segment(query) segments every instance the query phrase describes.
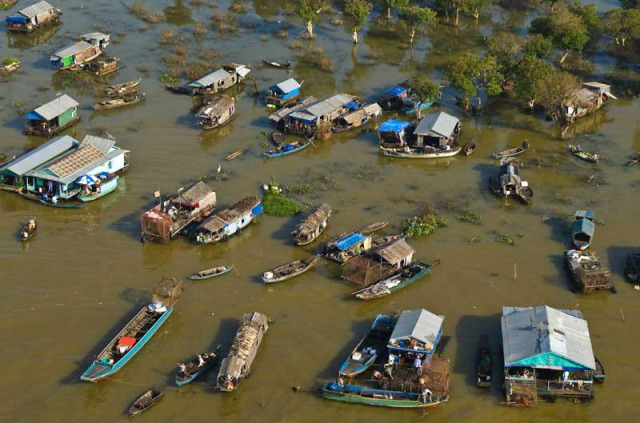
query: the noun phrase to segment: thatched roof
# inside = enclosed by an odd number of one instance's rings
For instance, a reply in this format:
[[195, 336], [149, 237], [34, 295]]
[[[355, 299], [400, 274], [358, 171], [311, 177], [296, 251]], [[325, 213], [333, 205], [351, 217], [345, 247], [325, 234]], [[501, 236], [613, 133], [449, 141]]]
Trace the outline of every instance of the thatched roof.
[[399, 239], [394, 242], [388, 244], [378, 249], [376, 253], [380, 256], [390, 264], [395, 265], [402, 261], [404, 259], [413, 255], [416, 251], [403, 239]]
[[188, 204], [194, 204], [200, 201], [212, 193], [214, 193], [213, 189], [205, 183], [201, 181], [199, 181], [180, 193], [176, 199], [176, 201], [181, 203]]
[[325, 203], [320, 205], [313, 209], [307, 217], [296, 226], [293, 232], [295, 236], [295, 234], [299, 234], [314, 233], [320, 225], [328, 219], [331, 213], [331, 206]]

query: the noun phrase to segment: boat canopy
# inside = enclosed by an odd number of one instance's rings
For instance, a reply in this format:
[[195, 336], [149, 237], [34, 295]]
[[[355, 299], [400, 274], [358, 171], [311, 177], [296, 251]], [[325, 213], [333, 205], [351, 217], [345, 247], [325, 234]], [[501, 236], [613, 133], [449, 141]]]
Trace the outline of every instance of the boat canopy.
[[412, 125], [410, 124], [412, 123], [398, 120], [390, 120], [383, 122], [379, 129], [379, 132], [389, 132], [400, 133], [408, 127]]
[[344, 251], [364, 240], [368, 237], [360, 233], [353, 233], [341, 239], [336, 242], [335, 245], [339, 250]]
[[407, 91], [405, 87], [400, 86], [396, 86], [386, 91], [385, 93], [388, 94], [395, 96], [399, 96], [401, 95]]
[[420, 352], [425, 352], [430, 354], [434, 351], [441, 336], [442, 328], [444, 317], [432, 313], [424, 309], [403, 311], [400, 316], [389, 339], [388, 348], [401, 351]]
[[575, 214], [575, 219], [577, 220], [582, 218], [592, 220], [596, 219], [595, 218], [595, 213], [589, 210], [577, 210]]
[[178, 300], [184, 283], [173, 278], [162, 278], [153, 289], [152, 300], [155, 302], [159, 302], [171, 308]]

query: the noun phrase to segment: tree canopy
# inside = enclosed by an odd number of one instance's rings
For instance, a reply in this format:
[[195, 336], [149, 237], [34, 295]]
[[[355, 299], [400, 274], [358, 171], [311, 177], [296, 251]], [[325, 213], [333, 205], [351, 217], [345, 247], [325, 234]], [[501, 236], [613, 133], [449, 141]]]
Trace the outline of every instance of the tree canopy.
[[371, 3], [366, 0], [346, 0], [344, 6], [344, 13], [350, 17], [352, 21], [353, 25], [353, 39], [354, 43], [358, 43], [358, 39], [357, 32], [363, 27], [366, 22], [368, 16], [371, 12], [373, 7]]
[[297, 0], [297, 6], [296, 11], [299, 17], [306, 23], [308, 32], [310, 37], [313, 38], [313, 22], [317, 20], [321, 11], [327, 6], [327, 0]]
[[410, 78], [409, 83], [410, 88], [411, 86], [411, 91], [419, 100], [424, 101], [433, 101], [437, 100], [440, 96], [440, 89], [439, 85], [431, 80], [428, 75], [422, 74], [415, 74]]
[[614, 9], [607, 12], [604, 17], [606, 31], [610, 36], [614, 38], [616, 44], [624, 47], [628, 39], [640, 38], [640, 9]]
[[461, 96], [461, 103], [467, 109], [471, 106], [470, 97], [477, 97], [478, 107], [481, 107], [481, 102], [480, 91], [482, 88], [487, 96], [495, 96], [503, 92], [504, 75], [500, 71], [496, 58], [490, 55], [481, 58], [471, 53], [466, 53], [457, 57], [450, 63], [445, 72], [448, 79], [451, 85]]
[[413, 5], [415, 6], [410, 6], [402, 10], [401, 15], [402, 20], [410, 27], [410, 43], [413, 43], [416, 33], [420, 30], [436, 24], [437, 23], [435, 11], [427, 7], [421, 7]]
[[559, 61], [562, 64], [572, 50], [581, 53], [585, 45], [589, 40], [589, 30], [583, 21], [581, 16], [564, 7], [558, 7], [555, 12], [546, 16], [535, 19], [531, 22], [530, 32], [534, 34], [540, 34], [550, 39], [555, 47], [563, 51]]

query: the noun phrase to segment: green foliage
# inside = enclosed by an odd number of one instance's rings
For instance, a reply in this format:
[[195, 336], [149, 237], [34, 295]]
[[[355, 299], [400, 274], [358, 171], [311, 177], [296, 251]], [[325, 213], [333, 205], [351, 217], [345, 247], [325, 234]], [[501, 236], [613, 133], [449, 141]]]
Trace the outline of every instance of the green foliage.
[[476, 213], [470, 210], [461, 213], [456, 217], [461, 221], [477, 225], [480, 225], [482, 221], [482, 217]]
[[178, 81], [179, 79], [176, 77], [165, 74], [160, 77], [160, 81], [163, 83], [174, 83]]
[[525, 56], [534, 56], [540, 58], [546, 57], [550, 55], [553, 49], [553, 44], [551, 39], [545, 37], [539, 34], [531, 34], [527, 39], [523, 47], [523, 52]]
[[584, 20], [591, 21], [591, 12], [581, 8], [575, 7], [571, 10], [560, 6], [554, 13], [532, 20], [530, 27], [530, 33], [542, 35], [551, 39], [554, 46], [564, 51], [559, 63], [564, 61], [570, 51], [575, 51], [581, 53], [584, 47], [589, 40], [589, 30], [594, 28], [588, 27]]
[[363, 27], [366, 22], [368, 16], [371, 12], [373, 7], [371, 3], [365, 0], [346, 0], [344, 6], [344, 13], [350, 17], [353, 23], [353, 30], [357, 32]]
[[411, 238], [415, 238], [429, 235], [438, 228], [445, 227], [447, 226], [447, 222], [445, 218], [440, 217], [435, 214], [426, 214], [422, 216], [415, 216], [405, 221], [404, 226], [404, 230], [407, 237]]
[[301, 184], [295, 186], [289, 187], [285, 187], [285, 191], [289, 194], [293, 194], [304, 195], [306, 194], [311, 190], [311, 186], [308, 184]]
[[409, 80], [409, 84], [411, 88], [412, 94], [418, 97], [419, 100], [424, 101], [434, 101], [440, 98], [440, 89], [439, 85], [431, 80], [427, 74], [417, 73], [412, 76]]
[[607, 12], [604, 17], [604, 26], [606, 29], [607, 34], [614, 38], [616, 44], [625, 47], [627, 39], [633, 39], [640, 38], [640, 9], [614, 9]]
[[428, 27], [436, 25], [437, 22], [436, 17], [436, 12], [428, 7], [421, 7], [413, 5], [402, 10], [400, 16], [403, 21], [410, 27], [410, 41], [412, 44], [416, 34], [422, 30], [424, 30]]
[[270, 190], [265, 193], [262, 203], [265, 214], [272, 216], [285, 217], [295, 215], [300, 211], [300, 207], [299, 203], [279, 193], [277, 193]]
[[497, 95], [501, 93], [504, 80], [504, 76], [501, 71], [496, 58], [490, 55], [481, 58], [471, 53], [466, 53], [452, 60], [445, 72], [452, 87], [462, 96], [465, 103], [468, 103], [470, 97], [475, 97], [479, 96], [479, 91], [484, 88], [487, 95], [492, 96]]
[[511, 236], [507, 235], [501, 235], [499, 234], [496, 239], [497, 242], [504, 243], [511, 246], [515, 245], [515, 241]]
[[312, 22], [316, 21], [319, 17], [319, 12], [328, 5], [326, 0], [297, 0], [297, 6], [296, 11], [301, 20], [305, 22]]
[[401, 10], [408, 6], [411, 0], [382, 0], [382, 5], [387, 11], [387, 18], [391, 19], [391, 10], [395, 8]]
[[2, 65], [5, 66], [9, 66], [14, 64], [19, 63], [19, 60], [13, 57], [7, 57], [2, 60]]

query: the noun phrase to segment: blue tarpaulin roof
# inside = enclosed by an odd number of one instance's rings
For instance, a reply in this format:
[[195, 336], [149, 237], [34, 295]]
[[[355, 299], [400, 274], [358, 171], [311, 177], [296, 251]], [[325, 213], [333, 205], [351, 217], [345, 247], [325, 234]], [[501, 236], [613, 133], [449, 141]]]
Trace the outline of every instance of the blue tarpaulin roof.
[[356, 110], [359, 108], [359, 104], [355, 101], [351, 101], [345, 105], [346, 108], [352, 110]]
[[396, 86], [386, 91], [386, 93], [393, 95], [399, 95], [406, 91], [406, 90], [404, 87], [400, 86]]
[[390, 132], [399, 133], [411, 125], [411, 123], [403, 121], [397, 120], [389, 120], [381, 124], [379, 131], [382, 132]]
[[6, 22], [9, 23], [25, 23], [27, 22], [27, 18], [23, 16], [15, 15], [13, 16], [9, 16], [6, 18]]
[[31, 112], [23, 116], [26, 118], [24, 119], [33, 120], [45, 120], [42, 116], [35, 112]]
[[367, 238], [367, 237], [362, 234], [358, 233], [353, 233], [341, 239], [335, 243], [336, 247], [340, 250], [343, 251], [362, 241]]

